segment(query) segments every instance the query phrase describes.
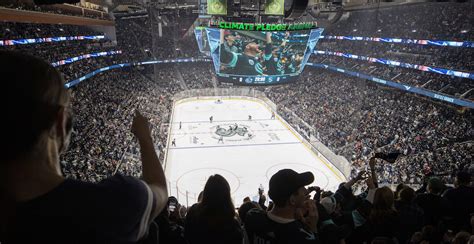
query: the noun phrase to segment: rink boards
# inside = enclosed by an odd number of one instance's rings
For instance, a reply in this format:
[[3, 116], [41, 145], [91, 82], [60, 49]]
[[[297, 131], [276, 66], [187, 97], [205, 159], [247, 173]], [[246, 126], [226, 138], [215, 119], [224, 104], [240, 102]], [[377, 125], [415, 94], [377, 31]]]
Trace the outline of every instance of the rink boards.
[[[342, 174], [331, 165], [321, 159], [310, 149], [296, 132], [283, 120], [277, 115], [272, 120], [272, 113], [263, 101], [253, 98], [218, 98], [223, 102], [217, 103], [217, 98], [211, 98], [187, 99], [176, 102], [174, 106], [170, 128], [165, 165], [165, 172], [168, 182], [170, 195], [177, 197], [181, 204], [190, 205], [196, 202], [199, 192], [203, 190], [208, 177], [214, 174], [219, 174], [225, 177], [230, 185], [235, 206], [240, 206], [244, 197], [256, 198], [258, 194], [258, 188], [261, 183], [267, 193], [269, 179], [277, 171], [284, 168], [290, 168], [298, 172], [311, 171], [316, 176], [313, 184], [321, 187], [326, 190], [335, 190], [344, 179]], [[172, 145], [173, 139], [176, 145]]]

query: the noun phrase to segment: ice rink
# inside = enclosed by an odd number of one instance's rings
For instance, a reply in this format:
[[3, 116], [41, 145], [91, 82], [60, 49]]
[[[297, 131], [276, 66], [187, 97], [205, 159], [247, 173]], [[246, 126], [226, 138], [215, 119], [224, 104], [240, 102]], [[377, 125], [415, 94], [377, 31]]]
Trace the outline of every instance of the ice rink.
[[[258, 194], [258, 188], [261, 183], [267, 193], [269, 179], [277, 171], [284, 168], [290, 168], [298, 172], [311, 171], [315, 176], [315, 184], [327, 190], [335, 190], [344, 179], [341, 173], [335, 169], [330, 168], [300, 140], [296, 133], [277, 115], [272, 119], [272, 113], [263, 101], [251, 99], [235, 98], [221, 99], [222, 103], [217, 103], [217, 98], [179, 100], [175, 105], [172, 117], [165, 170], [169, 185], [170, 195], [177, 196], [180, 203], [190, 205], [196, 202], [198, 194], [202, 191], [209, 175], [220, 174], [226, 178], [230, 185], [235, 206], [240, 206], [245, 196], [255, 198]], [[214, 116], [211, 124], [210, 116]], [[174, 139], [176, 145], [171, 145]], [[223, 142], [218, 141], [222, 137]]]

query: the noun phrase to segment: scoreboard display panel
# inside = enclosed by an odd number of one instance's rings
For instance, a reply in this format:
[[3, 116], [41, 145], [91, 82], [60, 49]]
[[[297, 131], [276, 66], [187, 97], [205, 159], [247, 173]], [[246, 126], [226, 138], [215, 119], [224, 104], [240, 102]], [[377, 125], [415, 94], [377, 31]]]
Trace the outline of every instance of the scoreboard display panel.
[[298, 31], [297, 33], [285, 32], [267, 32], [241, 31], [221, 30], [220, 43], [220, 62], [219, 73], [224, 74], [258, 76], [285, 75], [294, 74], [300, 72], [308, 38], [309, 36], [309, 31]]
[[[301, 73], [323, 30], [322, 28], [288, 30], [292, 27], [282, 28], [248, 28], [244, 29], [218, 28], [205, 27], [206, 33], [200, 33], [200, 38], [197, 37], [200, 47], [208, 46], [210, 50], [201, 49], [202, 52], [211, 56], [213, 61], [215, 70], [219, 81], [243, 85], [268, 85], [291, 82], [295, 80]], [[264, 29], [267, 31], [255, 30], [248, 30], [251, 29]], [[207, 41], [202, 39], [207, 37]]]

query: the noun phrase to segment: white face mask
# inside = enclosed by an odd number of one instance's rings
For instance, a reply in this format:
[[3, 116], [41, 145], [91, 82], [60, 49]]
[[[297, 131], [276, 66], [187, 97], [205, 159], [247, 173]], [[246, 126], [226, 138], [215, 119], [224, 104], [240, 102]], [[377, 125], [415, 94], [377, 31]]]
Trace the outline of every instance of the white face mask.
[[67, 151], [68, 146], [69, 147], [71, 135], [72, 134], [72, 130], [70, 130], [64, 138], [62, 142], [61, 146], [59, 150], [59, 154], [61, 154]]
[[69, 147], [71, 135], [72, 133], [72, 116], [73, 115], [69, 114], [66, 123], [66, 135], [62, 138], [61, 145], [59, 149], [59, 154], [63, 153], [68, 150], [66, 149]]

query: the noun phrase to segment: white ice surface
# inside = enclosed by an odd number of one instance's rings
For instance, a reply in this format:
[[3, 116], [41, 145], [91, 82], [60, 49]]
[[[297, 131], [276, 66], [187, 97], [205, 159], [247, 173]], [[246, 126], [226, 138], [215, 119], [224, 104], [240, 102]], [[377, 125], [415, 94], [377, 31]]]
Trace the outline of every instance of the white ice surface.
[[[271, 112], [264, 104], [257, 101], [233, 98], [223, 99], [221, 104], [216, 103], [216, 99], [209, 99], [189, 100], [175, 104], [168, 146], [168, 154], [165, 166], [165, 173], [168, 180], [170, 195], [178, 197], [179, 202], [185, 205], [191, 205], [196, 202], [199, 192], [203, 190], [208, 177], [214, 174], [220, 174], [226, 178], [230, 185], [235, 206], [240, 206], [244, 197], [248, 196], [252, 198], [256, 197], [259, 185], [262, 184], [267, 193], [269, 179], [277, 171], [284, 168], [290, 168], [298, 172], [311, 171], [315, 176], [315, 182], [311, 185], [316, 185], [328, 190], [334, 191], [343, 179], [338, 171], [328, 168], [322, 160], [308, 148], [298, 138], [277, 115], [276, 119], [271, 119]], [[240, 129], [246, 127], [247, 131], [238, 131], [244, 136], [229, 132], [229, 126], [235, 126], [236, 123]], [[228, 136], [223, 136], [224, 143], [217, 142], [220, 136], [216, 134], [218, 125], [223, 133], [235, 134]], [[176, 146], [171, 145], [172, 139], [176, 139]], [[209, 116], [213, 116], [213, 123], [209, 121]], [[248, 120], [248, 115], [252, 115], [252, 120]], [[181, 121], [181, 129], [178, 127]]]

